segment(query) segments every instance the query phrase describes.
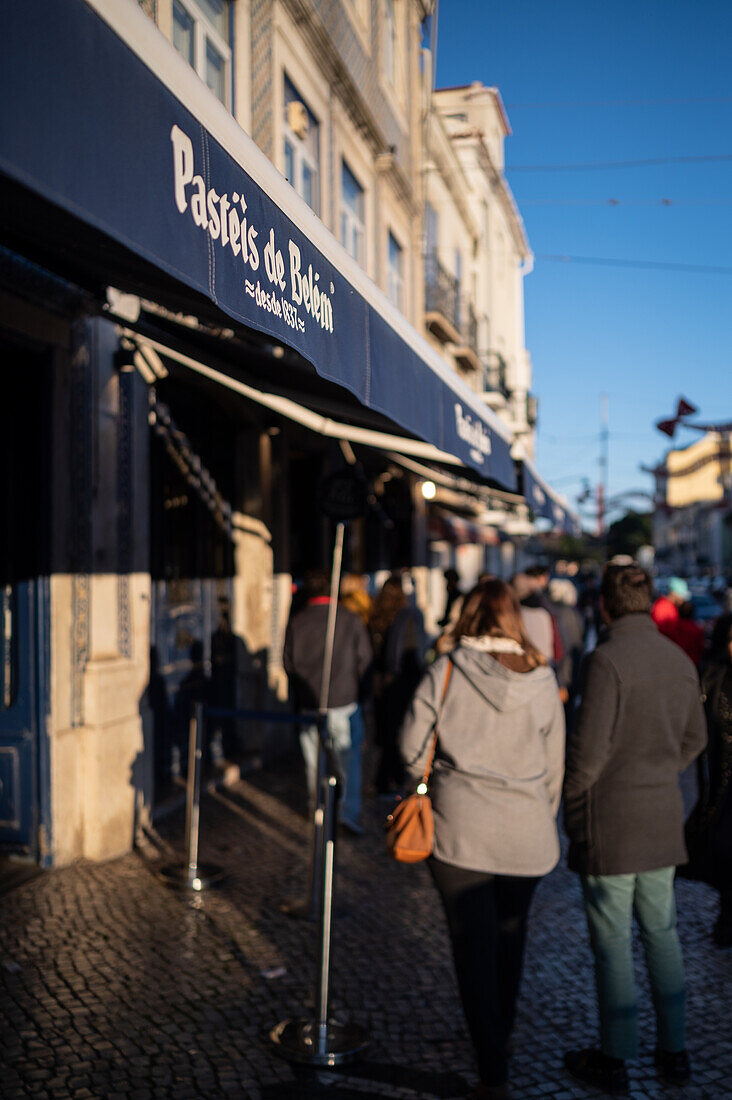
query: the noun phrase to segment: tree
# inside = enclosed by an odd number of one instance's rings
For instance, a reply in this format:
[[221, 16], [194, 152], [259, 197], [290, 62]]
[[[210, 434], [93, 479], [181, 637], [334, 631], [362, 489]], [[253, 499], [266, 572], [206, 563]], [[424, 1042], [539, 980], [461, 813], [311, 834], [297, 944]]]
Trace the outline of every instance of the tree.
[[652, 540], [652, 513], [641, 513], [630, 510], [623, 516], [611, 524], [607, 533], [607, 552], [609, 557], [619, 554], [627, 554], [635, 558], [641, 546], [650, 544]]
[[595, 536], [583, 532], [581, 536], [553, 533], [541, 536], [540, 541], [543, 547], [544, 553], [554, 561], [562, 559], [580, 564], [598, 563], [602, 562], [602, 551]]

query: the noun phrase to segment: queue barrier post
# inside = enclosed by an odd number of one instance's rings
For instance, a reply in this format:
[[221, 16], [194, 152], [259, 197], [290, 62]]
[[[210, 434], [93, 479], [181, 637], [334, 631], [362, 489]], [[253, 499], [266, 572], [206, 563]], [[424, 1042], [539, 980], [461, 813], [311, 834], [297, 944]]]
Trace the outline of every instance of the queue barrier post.
[[338, 777], [329, 773], [322, 779], [323, 820], [319, 885], [319, 922], [318, 955], [315, 982], [315, 1015], [311, 1017], [288, 1019], [277, 1024], [270, 1032], [270, 1039], [279, 1053], [290, 1061], [313, 1066], [330, 1067], [347, 1063], [359, 1057], [368, 1045], [368, 1037], [364, 1029], [350, 1022], [343, 1022], [330, 1017], [329, 1007], [334, 881], [337, 817]]
[[195, 705], [189, 728], [189, 760], [186, 814], [186, 861], [162, 869], [160, 875], [168, 884], [198, 893], [222, 879], [224, 871], [210, 864], [201, 864], [198, 859], [200, 812], [200, 794], [204, 719], [206, 714], [217, 717], [269, 720], [301, 725], [305, 722], [317, 722], [319, 733], [319, 780], [314, 823], [314, 842], [311, 866], [309, 896], [302, 905], [303, 912], [315, 908], [319, 922], [318, 952], [315, 982], [315, 1015], [311, 1018], [285, 1020], [272, 1029], [270, 1037], [278, 1052], [291, 1061], [321, 1067], [341, 1065], [358, 1058], [370, 1043], [365, 1030], [357, 1025], [332, 1019], [329, 1011], [334, 883], [337, 828], [337, 803], [340, 783], [336, 761], [325, 733], [325, 715], [297, 715], [207, 707], [200, 702]]
[[200, 813], [200, 793], [203, 747], [203, 732], [205, 717], [274, 722], [300, 726], [304, 724], [318, 725], [318, 763], [314, 804], [312, 841], [307, 893], [304, 897], [284, 900], [280, 906], [281, 911], [292, 917], [313, 921], [318, 920], [321, 869], [323, 819], [322, 784], [329, 758], [325, 737], [325, 715], [318, 713], [303, 712], [296, 715], [289, 713], [207, 706], [197, 703], [192, 714], [189, 729], [189, 762], [194, 761], [188, 772], [186, 811], [186, 862], [166, 865], [157, 873], [169, 885], [199, 893], [224, 879], [224, 870], [212, 864], [198, 864]]
[[221, 882], [225, 876], [223, 869], [213, 863], [199, 863], [200, 797], [203, 745], [204, 711], [203, 701], [197, 701], [192, 712], [189, 725], [189, 746], [186, 803], [186, 861], [163, 866], [157, 874], [170, 886], [195, 893], [199, 893]]

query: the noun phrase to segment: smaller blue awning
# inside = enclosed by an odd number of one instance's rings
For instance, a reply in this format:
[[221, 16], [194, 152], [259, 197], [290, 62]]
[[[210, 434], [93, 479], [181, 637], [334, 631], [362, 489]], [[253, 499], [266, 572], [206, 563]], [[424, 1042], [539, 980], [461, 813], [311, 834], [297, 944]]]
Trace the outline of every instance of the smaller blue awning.
[[521, 491], [534, 515], [551, 521], [552, 527], [561, 529], [570, 535], [579, 536], [582, 532], [579, 519], [569, 506], [538, 474], [529, 460], [525, 459], [521, 461]]

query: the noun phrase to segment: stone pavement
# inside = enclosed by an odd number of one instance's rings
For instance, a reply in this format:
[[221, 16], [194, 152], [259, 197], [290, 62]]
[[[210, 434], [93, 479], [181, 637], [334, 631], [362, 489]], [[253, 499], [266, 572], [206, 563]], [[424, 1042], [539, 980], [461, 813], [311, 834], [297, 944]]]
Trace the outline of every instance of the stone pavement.
[[[474, 1064], [457, 997], [441, 911], [425, 867], [392, 865], [383, 854], [382, 805], [367, 806], [368, 835], [340, 840], [332, 990], [334, 1009], [367, 1028], [373, 1042], [363, 1061], [338, 1071], [297, 1071], [274, 1054], [265, 1035], [278, 1020], [303, 1014], [312, 1003], [315, 928], [280, 914], [279, 900], [302, 890], [308, 828], [286, 777], [259, 775], [202, 800], [201, 856], [227, 868], [227, 884], [192, 903], [159, 882], [154, 867], [182, 849], [182, 814], [165, 820], [157, 846], [103, 865], [81, 863], [22, 882], [0, 899], [2, 1028], [0, 1032], [0, 1095], [6, 1100], [22, 1097], [85, 1100], [192, 1100], [203, 1098], [363, 1100], [445, 1100], [462, 1095], [475, 1080]], [[543, 1097], [564, 1100], [601, 1095], [570, 1081], [561, 1066], [562, 1051], [594, 1041], [595, 1013], [591, 964], [576, 878], [560, 867], [542, 883], [535, 899], [512, 1069], [515, 1100]], [[652, 1012], [646, 986], [642, 985], [643, 1056], [632, 1070], [632, 1097], [719, 1098], [732, 1096], [732, 953], [715, 950], [708, 937], [716, 906], [710, 889], [682, 881], [677, 886], [681, 933], [688, 967], [690, 1045], [695, 1069], [693, 1083], [682, 1090], [659, 1086], [652, 1067]]]

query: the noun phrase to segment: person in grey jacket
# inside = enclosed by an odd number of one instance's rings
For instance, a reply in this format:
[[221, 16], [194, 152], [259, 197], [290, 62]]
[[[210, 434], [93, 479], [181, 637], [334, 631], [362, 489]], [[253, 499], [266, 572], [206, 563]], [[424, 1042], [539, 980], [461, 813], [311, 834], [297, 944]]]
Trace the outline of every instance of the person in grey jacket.
[[624, 1091], [629, 1086], [624, 1059], [638, 1057], [638, 1019], [633, 966], [631, 930], [633, 912], [640, 927], [657, 1018], [656, 1066], [663, 1079], [678, 1084], [688, 1080], [691, 1065], [685, 1047], [685, 989], [683, 963], [676, 929], [673, 886], [675, 866], [686, 861], [683, 802], [678, 776], [706, 746], [706, 729], [696, 668], [682, 650], [659, 632], [651, 617], [651, 581], [637, 564], [605, 566], [601, 588], [601, 611], [608, 628], [597, 647], [583, 662], [580, 687], [581, 701], [574, 730], [568, 741], [564, 795], [564, 824], [570, 840], [569, 866], [580, 874], [594, 958], [599, 1008], [601, 1048], [568, 1052], [564, 1060], [571, 1075], [608, 1091]]
[[[555, 676], [525, 635], [516, 598], [508, 584], [492, 577], [482, 582], [466, 597], [455, 629], [456, 648], [433, 664], [419, 686], [401, 730], [400, 747], [410, 777], [422, 776], [439, 710], [438, 743], [430, 786], [435, 824], [434, 852], [428, 863], [446, 913], [461, 1000], [478, 1061], [481, 1082], [475, 1097], [508, 1097], [508, 1042], [514, 1020], [530, 901], [539, 879], [556, 865], [560, 854], [556, 820], [562, 781], [564, 753], [564, 716]], [[453, 667], [442, 705], [448, 661]]]
[[[373, 658], [368, 631], [358, 615], [342, 606], [338, 606], [335, 619], [335, 630], [330, 681], [325, 695], [326, 732], [341, 769], [343, 792], [339, 804], [339, 815], [342, 826], [355, 835], [361, 835], [362, 779], [362, 750], [364, 735], [362, 704], [369, 693]], [[330, 579], [324, 571], [312, 570], [305, 577], [306, 604], [292, 616], [286, 630], [283, 651], [283, 665], [288, 676], [293, 704], [298, 711], [317, 711], [320, 706], [321, 681], [323, 674], [326, 632], [330, 601]], [[310, 801], [315, 800], [318, 750], [318, 726], [308, 725], [301, 729], [300, 737]]]

